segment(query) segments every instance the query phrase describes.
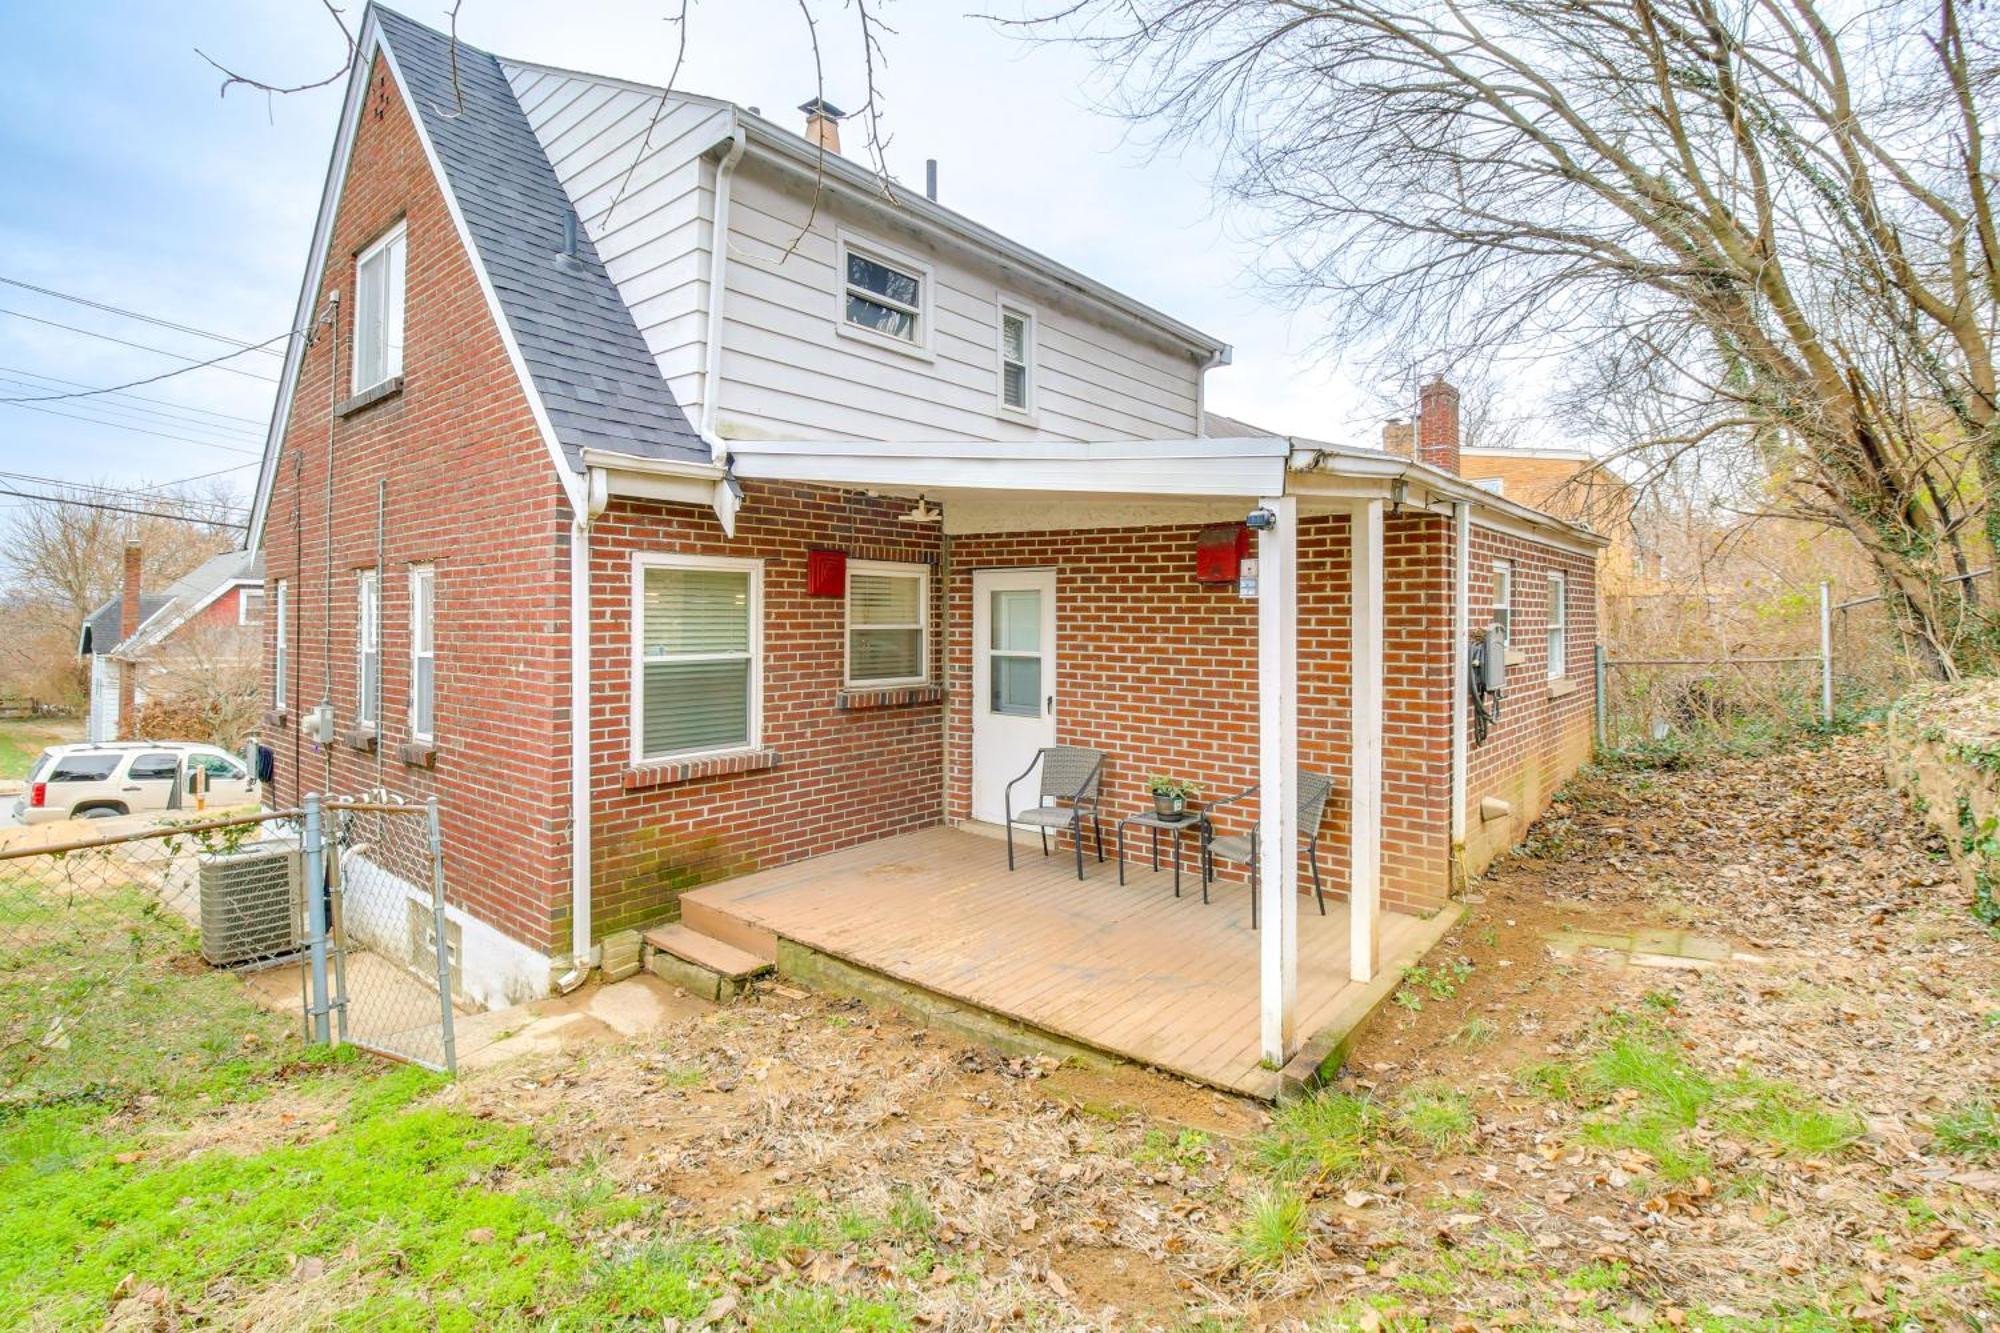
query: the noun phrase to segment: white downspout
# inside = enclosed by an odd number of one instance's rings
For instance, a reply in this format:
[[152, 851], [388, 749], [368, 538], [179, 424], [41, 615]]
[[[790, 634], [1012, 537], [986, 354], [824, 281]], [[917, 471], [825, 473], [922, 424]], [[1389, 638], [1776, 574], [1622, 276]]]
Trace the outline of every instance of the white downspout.
[[709, 443], [714, 461], [726, 463], [726, 450], [716, 433], [719, 426], [724, 299], [726, 291], [731, 184], [734, 171], [745, 151], [748, 136], [740, 122], [734, 123], [730, 144], [718, 164], [714, 189], [700, 433]]
[[590, 523], [602, 513], [608, 500], [608, 480], [601, 469], [591, 468], [586, 477], [587, 507], [573, 519], [570, 546], [571, 804], [572, 857], [571, 874], [572, 912], [571, 969], [556, 984], [565, 994], [585, 980], [592, 962], [592, 811], [590, 727], [591, 642], [590, 623]]
[[1453, 600], [1452, 628], [1446, 666], [1447, 685], [1451, 711], [1450, 854], [1452, 859], [1447, 878], [1456, 878], [1464, 858], [1467, 833], [1468, 750], [1468, 691], [1466, 681], [1466, 654], [1469, 648], [1470, 602], [1469, 590], [1471, 505], [1464, 501], [1453, 502], [1454, 547]]

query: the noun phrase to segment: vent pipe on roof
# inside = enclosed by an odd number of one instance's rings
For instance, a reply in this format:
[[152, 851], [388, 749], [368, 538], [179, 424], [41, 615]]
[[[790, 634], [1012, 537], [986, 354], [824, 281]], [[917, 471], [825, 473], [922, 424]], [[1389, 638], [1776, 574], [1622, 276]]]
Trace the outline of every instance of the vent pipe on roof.
[[925, 193], [928, 200], [935, 203], [938, 198], [938, 160], [930, 157], [925, 163], [926, 177]]
[[574, 209], [565, 209], [562, 218], [562, 241], [558, 259], [576, 261], [578, 257], [578, 222]]

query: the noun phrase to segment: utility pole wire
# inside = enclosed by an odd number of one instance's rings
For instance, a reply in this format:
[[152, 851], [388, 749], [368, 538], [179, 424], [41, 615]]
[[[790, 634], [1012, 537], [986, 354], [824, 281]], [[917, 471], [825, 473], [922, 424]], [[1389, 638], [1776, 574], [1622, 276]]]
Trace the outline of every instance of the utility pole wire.
[[0, 495], [13, 496], [29, 500], [174, 521], [196, 523], [205, 526], [247, 531], [249, 524], [242, 522], [210, 519], [186, 514], [139, 508], [0, 487]]
[[[74, 399], [117, 393], [202, 369], [215, 368], [274, 383], [272, 378], [221, 364], [291, 337], [302, 330], [288, 330], [258, 343], [203, 361], [196, 361], [188, 366], [112, 386], [39, 396], [0, 397], [0, 403], [24, 404]], [[155, 348], [144, 348], [170, 356], [180, 355]], [[0, 309], [0, 314], [20, 315], [14, 311]], [[54, 323], [46, 320], [35, 320], [42, 323]], [[37, 317], [19, 315], [32, 320]], [[99, 338], [109, 335], [92, 334]], [[88, 329], [74, 331], [88, 333]]]
[[0, 400], [0, 405], [40, 413], [163, 439], [247, 455], [261, 455], [261, 450], [239, 445], [175, 434], [146, 427], [119, 422], [22, 401]]
[[[148, 427], [168, 427], [178, 430], [192, 429], [203, 432], [212, 432], [216, 438], [237, 440], [247, 444], [260, 442], [264, 434], [247, 426], [233, 426], [226, 423], [196, 419], [135, 405], [110, 396], [89, 401], [88, 406], [95, 411], [112, 415], [96, 418], [111, 424], [135, 423]], [[24, 378], [0, 375], [0, 391], [47, 392], [51, 386]]]
[[12, 366], [0, 365], [0, 375], [24, 377], [28, 380], [38, 380], [70, 388], [91, 389], [107, 394], [215, 418], [228, 422], [243, 423], [256, 428], [260, 434], [268, 425], [268, 418], [255, 418], [197, 407], [147, 395], [108, 390], [86, 383]]
[[[245, 340], [127, 309], [94, 299], [34, 284], [18, 279], [0, 275], [0, 284], [6, 285], [183, 333], [246, 348], [251, 345]], [[274, 357], [282, 354], [261, 348]]]

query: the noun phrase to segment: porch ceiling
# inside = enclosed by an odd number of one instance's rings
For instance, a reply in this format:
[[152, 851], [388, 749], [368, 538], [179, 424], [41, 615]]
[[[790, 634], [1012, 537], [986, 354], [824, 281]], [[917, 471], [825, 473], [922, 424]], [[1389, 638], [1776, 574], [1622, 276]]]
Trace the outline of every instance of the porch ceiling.
[[[683, 900], [741, 921], [862, 968], [1085, 1045], [1241, 1093], [1270, 1098], [1278, 1089], [1279, 1073], [1260, 1065], [1258, 935], [1249, 928], [1249, 889], [1242, 883], [1217, 884], [1206, 906], [1191, 868], [1176, 899], [1172, 873], [1134, 862], [1122, 887], [1114, 863], [1087, 862], [1087, 879], [1079, 884], [1067, 855], [1040, 856], [1030, 839], [1019, 871], [1010, 873], [999, 841], [963, 830], [936, 828], [869, 844], [696, 890]], [[1353, 1020], [1369, 989], [1349, 981], [1347, 912], [1331, 900], [1323, 918], [1308, 900], [1299, 909], [1299, 1027], [1308, 1034]], [[1381, 916], [1385, 973], [1417, 960], [1434, 937], [1430, 922], [1387, 911]]]

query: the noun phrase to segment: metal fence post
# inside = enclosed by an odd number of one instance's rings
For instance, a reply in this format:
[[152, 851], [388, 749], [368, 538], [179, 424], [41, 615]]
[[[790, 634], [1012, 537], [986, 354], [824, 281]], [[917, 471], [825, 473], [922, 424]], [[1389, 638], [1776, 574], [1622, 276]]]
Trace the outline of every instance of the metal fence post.
[[433, 796], [426, 801], [428, 843], [431, 863], [431, 885], [437, 983], [439, 995], [443, 1060], [445, 1071], [456, 1074], [455, 1040], [441, 830], [437, 798]]
[[1600, 642], [1594, 645], [1594, 684], [1595, 688], [1594, 709], [1595, 732], [1597, 749], [1601, 752], [1607, 748], [1607, 705], [1606, 701], [1607, 661], [1605, 646]]
[[308, 907], [311, 994], [309, 1007], [312, 1039], [317, 1044], [329, 1044], [331, 1039], [329, 1015], [331, 1007], [328, 979], [328, 906], [325, 893], [321, 796], [309, 792], [304, 798], [304, 869]]
[[1830, 581], [1822, 581], [1820, 585], [1821, 690], [1821, 711], [1823, 724], [1831, 728], [1834, 718], [1831, 589]]

